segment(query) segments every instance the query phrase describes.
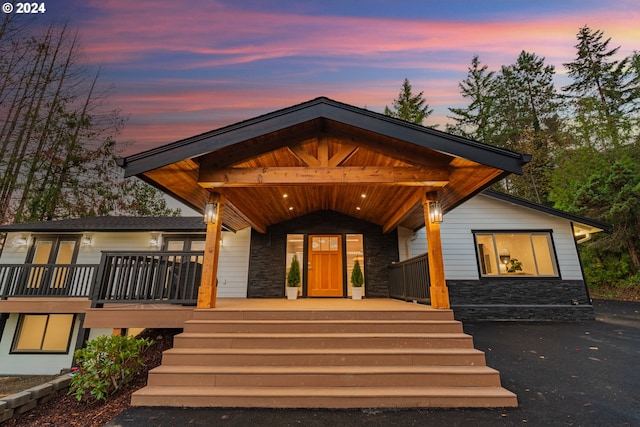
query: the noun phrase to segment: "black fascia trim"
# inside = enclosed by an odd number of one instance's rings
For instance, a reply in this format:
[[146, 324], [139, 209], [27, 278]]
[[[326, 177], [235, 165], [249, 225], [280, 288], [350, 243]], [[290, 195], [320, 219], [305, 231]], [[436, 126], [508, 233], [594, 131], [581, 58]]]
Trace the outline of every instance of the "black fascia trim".
[[174, 163], [178, 160], [194, 158], [246, 140], [319, 118], [326, 118], [404, 141], [447, 154], [464, 158], [521, 175], [523, 165], [529, 162], [531, 157], [453, 135], [332, 100], [324, 97], [313, 100], [224, 127], [117, 160], [118, 165], [125, 169], [125, 178]]
[[555, 216], [560, 217], [575, 222], [601, 229], [608, 232], [612, 229], [611, 225], [595, 220], [569, 213], [550, 207], [511, 195], [494, 190], [488, 189], [482, 192], [484, 195], [532, 209]]

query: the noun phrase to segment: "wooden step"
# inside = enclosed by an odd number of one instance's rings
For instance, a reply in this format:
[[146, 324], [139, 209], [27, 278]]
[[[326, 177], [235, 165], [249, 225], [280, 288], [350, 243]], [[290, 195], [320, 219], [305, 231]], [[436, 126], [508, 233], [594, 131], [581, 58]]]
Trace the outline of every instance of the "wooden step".
[[285, 334], [277, 333], [182, 333], [174, 337], [174, 348], [196, 348], [200, 347], [217, 348], [379, 348], [400, 347], [423, 348], [444, 348], [448, 347], [467, 348], [473, 348], [472, 337], [463, 333], [336, 333], [332, 334], [294, 333]]
[[500, 387], [499, 372], [485, 366], [338, 366], [162, 366], [150, 370], [148, 381], [148, 386], [174, 386], [193, 387], [206, 386], [229, 387], [374, 387], [383, 384], [388, 387], [419, 387], [425, 385], [447, 387]]
[[135, 406], [218, 407], [306, 408], [407, 408], [430, 407], [517, 407], [517, 398], [514, 394], [500, 387], [333, 387], [317, 388], [307, 387], [303, 388], [291, 387], [205, 387], [148, 386], [133, 393], [131, 404]]
[[441, 366], [480, 366], [486, 364], [484, 352], [471, 348], [380, 348], [328, 349], [324, 348], [298, 349], [258, 348], [251, 349], [221, 348], [172, 348], [163, 353], [162, 365], [212, 365], [271, 366], [294, 365], [298, 366], [311, 365], [340, 366], [356, 365], [365, 366], [405, 365], [412, 366], [428, 365]]
[[[459, 333], [463, 332], [461, 322], [452, 320], [369, 320], [310, 320], [305, 322], [304, 333], [359, 333], [374, 332], [425, 333], [444, 332]], [[286, 333], [299, 332], [301, 328], [299, 320], [286, 320], [262, 319], [258, 320], [191, 320], [184, 323], [184, 333], [220, 332], [246, 333], [275, 332]]]
[[[486, 366], [484, 353], [473, 348], [473, 338], [463, 332], [462, 324], [454, 320], [452, 310], [431, 310], [412, 304], [401, 305], [406, 309], [387, 310], [385, 301], [373, 303], [377, 309], [365, 309], [367, 305], [353, 305], [340, 301], [335, 304], [349, 309], [324, 309], [316, 300], [291, 304], [291, 309], [270, 310], [265, 302], [249, 301], [250, 309], [195, 310], [193, 318], [184, 324], [184, 332], [174, 337], [174, 348], [164, 351], [162, 365], [150, 371], [147, 386], [133, 394], [131, 404], [135, 406], [308, 408], [498, 407], [517, 406], [516, 396], [500, 386], [500, 373]], [[237, 302], [226, 307], [243, 306]], [[397, 301], [388, 305], [399, 307]]]
[[201, 310], [195, 309], [192, 320], [454, 320], [453, 310], [428, 310], [430, 309], [408, 311], [396, 310], [359, 310], [355, 311], [335, 310], [228, 310], [221, 309], [208, 310]]

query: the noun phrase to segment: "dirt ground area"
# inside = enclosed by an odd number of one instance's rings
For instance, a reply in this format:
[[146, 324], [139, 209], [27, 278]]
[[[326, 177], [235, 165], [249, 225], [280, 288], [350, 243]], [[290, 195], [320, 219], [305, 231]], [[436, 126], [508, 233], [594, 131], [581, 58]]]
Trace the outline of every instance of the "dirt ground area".
[[20, 392], [32, 387], [41, 385], [60, 376], [61, 375], [42, 375], [28, 376], [0, 376], [0, 397]]

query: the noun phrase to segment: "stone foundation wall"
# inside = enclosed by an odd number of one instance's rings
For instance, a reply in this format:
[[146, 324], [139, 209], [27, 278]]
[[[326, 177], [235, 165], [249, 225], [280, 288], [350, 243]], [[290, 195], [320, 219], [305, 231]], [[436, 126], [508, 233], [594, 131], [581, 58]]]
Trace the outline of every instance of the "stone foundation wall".
[[593, 320], [595, 316], [589, 295], [584, 282], [579, 280], [545, 279], [512, 279], [484, 280], [473, 281], [447, 281], [451, 306], [457, 319], [464, 320], [547, 320], [575, 321]]

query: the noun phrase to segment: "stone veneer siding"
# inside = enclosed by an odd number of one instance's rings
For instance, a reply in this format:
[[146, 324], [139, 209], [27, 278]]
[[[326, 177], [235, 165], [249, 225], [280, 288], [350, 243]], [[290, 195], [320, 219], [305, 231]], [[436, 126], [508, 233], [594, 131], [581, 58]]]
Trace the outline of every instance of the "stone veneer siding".
[[[329, 210], [313, 213], [270, 226], [264, 235], [252, 229], [247, 292], [247, 298], [283, 298], [285, 293], [284, 289], [286, 268], [286, 234], [363, 234], [365, 292], [366, 297], [381, 298], [388, 298], [389, 275], [387, 267], [399, 259], [397, 229], [384, 235], [380, 226]], [[306, 265], [301, 262], [303, 277], [303, 296], [306, 295]], [[344, 277], [344, 281], [348, 286], [348, 278]], [[345, 243], [343, 238], [343, 249]]]
[[476, 281], [447, 281], [451, 307], [454, 311], [455, 317], [459, 320], [554, 320], [571, 321], [594, 320], [595, 316], [589, 295], [584, 282], [580, 280], [547, 279], [515, 280], [506, 279], [490, 280], [484, 279]]

